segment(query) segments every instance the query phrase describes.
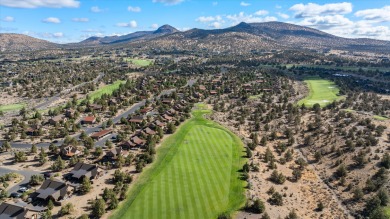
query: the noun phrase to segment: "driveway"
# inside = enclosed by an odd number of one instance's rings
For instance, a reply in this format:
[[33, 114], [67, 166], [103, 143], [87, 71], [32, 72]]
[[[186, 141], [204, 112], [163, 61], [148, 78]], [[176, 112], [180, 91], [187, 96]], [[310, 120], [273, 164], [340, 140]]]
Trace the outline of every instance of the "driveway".
[[32, 175], [42, 174], [41, 173], [41, 172], [29, 170], [17, 170], [11, 169], [4, 167], [0, 167], [0, 174], [1, 176], [12, 172], [17, 173], [23, 176], [24, 178], [23, 180], [14, 186], [6, 189], [9, 194], [13, 192], [17, 192], [20, 188], [20, 187], [24, 187], [27, 186], [30, 179]]

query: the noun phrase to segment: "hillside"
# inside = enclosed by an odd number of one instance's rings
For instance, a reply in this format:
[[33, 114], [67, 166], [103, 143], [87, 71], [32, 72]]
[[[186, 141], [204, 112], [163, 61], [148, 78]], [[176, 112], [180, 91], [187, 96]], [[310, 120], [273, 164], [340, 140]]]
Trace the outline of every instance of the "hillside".
[[19, 34], [0, 34], [0, 44], [2, 52], [15, 51], [22, 51], [58, 48], [73, 48], [105, 45], [106, 46], [125, 47], [129, 46], [146, 50], [185, 51], [202, 51], [237, 53], [246, 53], [256, 50], [266, 50], [305, 49], [319, 50], [336, 49], [349, 51], [390, 52], [390, 41], [385, 41], [369, 39], [352, 39], [339, 37], [311, 28], [280, 22], [248, 23], [243, 22], [235, 26], [223, 29], [205, 30], [196, 28], [182, 32], [169, 25], [164, 25], [154, 31], [140, 31], [121, 36], [91, 37], [78, 43], [60, 45], [37, 39]]
[[143, 43], [144, 47], [157, 48], [163, 50], [169, 50], [173, 48], [177, 50], [191, 50], [195, 48], [221, 52], [249, 52], [253, 50], [286, 49], [312, 49], [316, 50], [325, 49], [338, 49], [356, 51], [390, 52], [390, 42], [370, 39], [351, 39], [339, 37], [311, 28], [290, 24], [279, 22], [252, 23], [248, 24], [243, 22], [235, 26], [224, 29], [209, 30], [197, 29], [192, 29], [185, 32], [179, 32], [154, 39]]
[[0, 33], [0, 52], [7, 52], [28, 51], [38, 50], [49, 49], [58, 48], [58, 44], [52, 43], [48, 41], [35, 38], [26, 35], [20, 34], [16, 34]]
[[114, 36], [98, 37], [94, 36], [87, 39], [77, 44], [78, 45], [82, 46], [91, 45], [95, 45], [112, 44], [126, 42], [131, 42], [137, 40], [142, 40], [151, 39], [169, 34], [174, 33], [179, 31], [173, 27], [169, 25], [164, 25], [154, 31], [140, 31], [120, 36]]

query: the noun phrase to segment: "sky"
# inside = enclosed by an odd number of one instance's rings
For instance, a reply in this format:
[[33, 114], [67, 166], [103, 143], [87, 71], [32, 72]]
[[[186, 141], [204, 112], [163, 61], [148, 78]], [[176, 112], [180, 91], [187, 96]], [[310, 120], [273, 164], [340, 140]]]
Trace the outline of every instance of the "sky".
[[163, 25], [168, 24], [182, 31], [193, 28], [212, 29], [226, 28], [242, 22], [256, 22], [279, 21], [315, 28], [335, 35], [350, 38], [369, 38], [385, 40], [390, 40], [390, 0], [365, 0], [345, 1], [303, 0], [299, 1], [287, 0], [182, 0], [0, 0], [0, 33], [19, 33], [59, 43], [78, 42], [92, 36], [102, 36], [123, 35], [138, 31], [154, 30]]

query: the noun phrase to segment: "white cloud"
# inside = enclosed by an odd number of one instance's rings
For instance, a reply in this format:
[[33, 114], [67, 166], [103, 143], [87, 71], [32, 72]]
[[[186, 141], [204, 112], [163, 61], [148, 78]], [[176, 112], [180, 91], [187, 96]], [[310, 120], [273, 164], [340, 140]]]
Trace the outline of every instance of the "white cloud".
[[80, 5], [80, 1], [74, 0], [1, 0], [0, 3], [1, 6], [13, 7], [18, 8], [38, 8], [42, 7], [53, 8], [65, 8], [63, 7], [72, 8], [78, 8]]
[[55, 17], [49, 17], [47, 18], [42, 20], [43, 22], [48, 23], [61, 23], [60, 19]]
[[153, 29], [157, 29], [159, 27], [158, 24], [152, 24], [151, 27]]
[[217, 6], [218, 4], [218, 2], [212, 2], [213, 7], [214, 6]]
[[222, 21], [222, 17], [219, 15], [215, 16], [202, 16], [197, 18], [196, 21], [203, 23], [206, 23], [216, 21]]
[[90, 10], [92, 11], [90, 12], [99, 13], [103, 11], [103, 9], [101, 9], [97, 6], [93, 6], [93, 8], [92, 6]]
[[384, 6], [383, 8], [375, 9], [369, 9], [357, 11], [354, 16], [361, 17], [366, 20], [369, 20], [375, 22], [379, 22], [390, 21], [390, 6]]
[[292, 6], [289, 10], [294, 11], [295, 13], [295, 17], [298, 18], [311, 17], [315, 16], [328, 15], [347, 14], [352, 12], [352, 4], [347, 2], [342, 2], [344, 3], [335, 3], [320, 5], [313, 3], [308, 3], [307, 5], [300, 3], [302, 4], [296, 4]]
[[141, 8], [139, 7], [135, 7], [129, 6], [127, 10], [131, 12], [141, 12]]
[[164, 3], [166, 5], [175, 5], [180, 3], [184, 1], [185, 0], [153, 0], [154, 3]]
[[353, 22], [351, 21], [347, 18], [342, 15], [329, 15], [325, 16], [321, 16], [309, 17], [305, 18], [300, 22], [297, 24], [305, 26], [313, 27], [324, 30], [324, 29], [328, 29], [334, 27], [343, 27], [353, 25]]
[[7, 16], [3, 18], [2, 21], [7, 22], [14, 22], [15, 21], [14, 17], [10, 16]]
[[275, 17], [270, 16], [264, 17], [259, 17], [253, 14], [251, 14], [247, 15], [243, 12], [238, 13], [240, 14], [228, 15], [225, 17], [232, 22], [232, 25], [235, 25], [241, 22], [253, 23], [256, 22], [262, 22], [277, 21], [277, 18]]
[[133, 20], [128, 23], [117, 23], [116, 26], [121, 27], [125, 27], [136, 28], [137, 26], [137, 22], [134, 20]]
[[278, 11], [277, 15], [282, 18], [285, 19], [291, 18], [290, 17], [290, 16], [286, 14], [279, 12]]
[[65, 35], [61, 32], [55, 32], [57, 33], [53, 33], [53, 37], [58, 38], [60, 38], [64, 36]]
[[210, 27], [216, 28], [220, 28], [222, 25], [222, 23], [220, 22], [212, 22], [214, 23], [210, 23], [209, 26]]
[[252, 5], [250, 3], [244, 2], [242, 1], [240, 4], [241, 6], [246, 7]]
[[265, 10], [260, 10], [254, 13], [254, 14], [259, 16], [263, 16], [268, 14], [269, 12]]
[[73, 18], [72, 21], [77, 22], [89, 22], [89, 18]]

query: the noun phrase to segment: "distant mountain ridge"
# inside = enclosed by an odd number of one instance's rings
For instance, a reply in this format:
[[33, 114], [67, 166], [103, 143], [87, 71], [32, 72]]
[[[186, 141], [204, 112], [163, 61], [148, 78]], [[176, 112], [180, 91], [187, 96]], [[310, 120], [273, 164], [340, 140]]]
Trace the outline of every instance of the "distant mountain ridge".
[[56, 44], [26, 36], [25, 37], [31, 43], [27, 44], [20, 40], [20, 34], [15, 39], [7, 34], [0, 34], [0, 41], [1, 51], [17, 51], [23, 48], [29, 50], [60, 48], [71, 48], [107, 45], [111, 45], [116, 47], [129, 46], [135, 46], [139, 48], [149, 49], [172, 50], [185, 50], [192, 51], [196, 49], [217, 51], [222, 52], [249, 52], [253, 50], [294, 49], [312, 49], [316, 50], [327, 49], [336, 49], [354, 51], [390, 52], [390, 41], [386, 41], [370, 39], [352, 39], [335, 36], [312, 28], [286, 23], [279, 22], [247, 23], [242, 22], [235, 26], [223, 29], [217, 29], [209, 30], [193, 28], [187, 31], [180, 31], [169, 25], [164, 25], [153, 31], [140, 31], [121, 36], [91, 37], [78, 43], [66, 44]]
[[94, 36], [87, 39], [77, 44], [82, 45], [88, 45], [107, 44], [112, 44], [126, 42], [130, 42], [136, 40], [152, 39], [161, 36], [168, 34], [174, 33], [179, 31], [177, 29], [169, 25], [163, 25], [156, 30], [154, 31], [140, 31], [120, 36], [114, 36], [98, 37]]

